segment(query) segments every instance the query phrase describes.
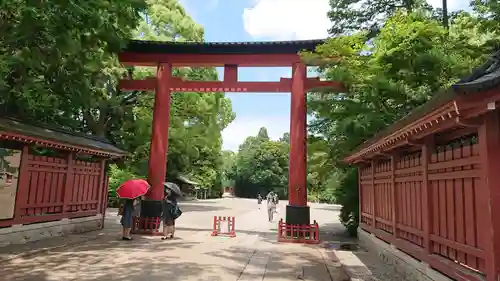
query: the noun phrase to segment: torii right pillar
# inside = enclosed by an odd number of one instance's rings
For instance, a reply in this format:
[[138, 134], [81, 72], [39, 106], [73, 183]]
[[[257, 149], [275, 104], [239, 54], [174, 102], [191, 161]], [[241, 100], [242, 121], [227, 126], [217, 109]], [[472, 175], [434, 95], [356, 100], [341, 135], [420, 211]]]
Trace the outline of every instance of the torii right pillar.
[[290, 146], [288, 196], [289, 203], [286, 207], [286, 224], [310, 225], [310, 210], [307, 204], [307, 116], [305, 83], [307, 78], [306, 67], [303, 63], [295, 63], [292, 67], [291, 113], [290, 122]]

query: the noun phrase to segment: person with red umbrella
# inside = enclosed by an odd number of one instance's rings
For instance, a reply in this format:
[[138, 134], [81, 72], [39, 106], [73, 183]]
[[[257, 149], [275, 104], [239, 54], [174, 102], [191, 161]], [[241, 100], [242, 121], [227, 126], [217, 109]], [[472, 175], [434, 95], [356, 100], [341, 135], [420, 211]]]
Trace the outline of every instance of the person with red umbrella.
[[133, 239], [130, 234], [133, 224], [133, 214], [139, 202], [138, 198], [146, 194], [150, 187], [149, 183], [147, 181], [140, 179], [136, 179], [132, 180], [129, 180], [125, 182], [117, 188], [116, 193], [120, 199], [124, 200], [122, 207], [120, 209], [120, 213], [122, 217], [120, 221], [122, 226], [122, 240], [128, 241]]

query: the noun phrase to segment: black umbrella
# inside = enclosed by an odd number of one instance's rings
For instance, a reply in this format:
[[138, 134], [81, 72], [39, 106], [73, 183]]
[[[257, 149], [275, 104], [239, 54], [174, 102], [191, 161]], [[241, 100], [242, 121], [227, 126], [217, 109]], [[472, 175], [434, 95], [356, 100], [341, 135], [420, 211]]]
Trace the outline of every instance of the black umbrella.
[[170, 182], [164, 182], [165, 189], [166, 188], [170, 190], [174, 193], [179, 196], [181, 196], [183, 195], [181, 190], [180, 188], [177, 184]]

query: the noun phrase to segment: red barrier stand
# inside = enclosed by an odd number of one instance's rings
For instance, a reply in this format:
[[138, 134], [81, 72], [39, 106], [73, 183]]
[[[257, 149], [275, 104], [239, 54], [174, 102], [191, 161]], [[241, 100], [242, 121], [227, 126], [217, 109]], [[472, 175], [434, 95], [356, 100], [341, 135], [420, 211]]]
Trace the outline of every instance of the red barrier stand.
[[[236, 237], [235, 228], [235, 217], [215, 216], [214, 215], [213, 222], [213, 230], [211, 234], [211, 236], [224, 235], [231, 237]], [[226, 232], [223, 228], [222, 230], [221, 223], [223, 222], [227, 222], [227, 230]]]
[[160, 236], [164, 234], [160, 230], [160, 229], [162, 221], [160, 217], [147, 218], [135, 217], [134, 215], [133, 219], [133, 223], [131, 231], [131, 233], [136, 234], [145, 234], [152, 235], [156, 236], [156, 235]]
[[317, 244], [320, 242], [319, 237], [319, 228], [318, 224], [315, 220], [314, 223], [310, 225], [289, 225], [283, 222], [282, 218], [278, 224], [278, 233], [277, 238], [278, 242], [298, 243], [313, 244]]

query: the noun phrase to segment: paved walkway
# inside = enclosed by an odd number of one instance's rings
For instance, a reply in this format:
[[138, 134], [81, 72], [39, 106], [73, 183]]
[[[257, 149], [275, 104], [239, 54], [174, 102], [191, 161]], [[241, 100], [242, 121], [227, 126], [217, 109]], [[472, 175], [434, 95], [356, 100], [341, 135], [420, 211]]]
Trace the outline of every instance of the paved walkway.
[[[276, 243], [276, 223], [268, 223], [264, 204], [259, 211], [255, 200], [237, 199], [222, 199], [180, 203], [184, 213], [179, 220], [176, 234], [179, 238], [169, 241], [161, 241], [158, 237], [136, 236], [134, 241], [118, 241], [120, 230], [116, 213], [111, 210], [107, 215], [106, 228], [102, 231], [47, 240], [21, 247], [0, 249], [0, 264], [1, 280], [44, 281], [63, 280], [67, 281], [80, 280], [144, 280], [153, 281], [158, 280], [181, 281], [199, 280], [216, 281], [242, 281], [261, 280], [268, 281], [309, 280], [314, 281], [345, 280], [346, 276], [338, 266], [331, 262], [328, 251], [318, 246]], [[313, 204], [311, 212], [312, 219], [317, 219], [322, 229], [333, 234], [342, 230], [337, 220], [338, 212], [334, 206]], [[237, 238], [217, 237], [210, 237], [212, 215], [236, 215]], [[29, 248], [37, 251], [29, 255], [20, 255]], [[281, 202], [279, 218], [284, 212], [285, 202]]]

